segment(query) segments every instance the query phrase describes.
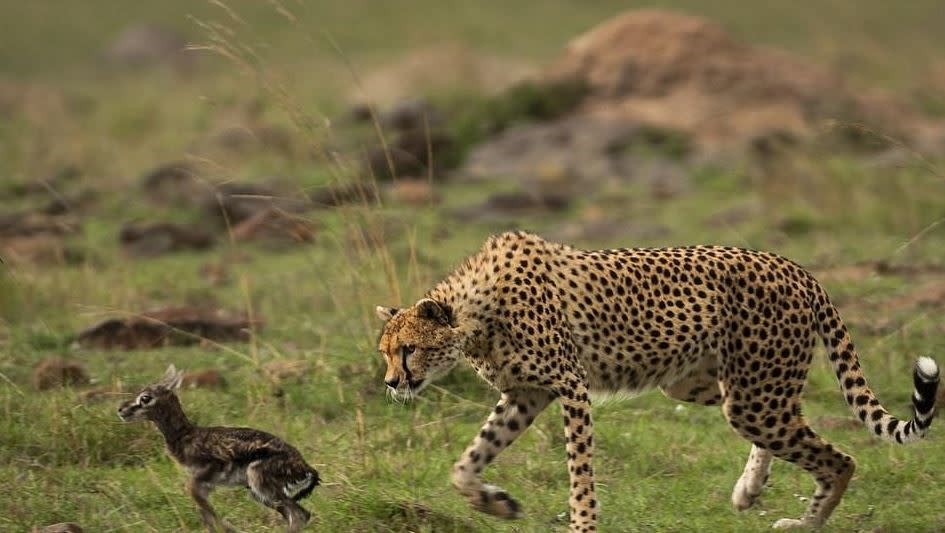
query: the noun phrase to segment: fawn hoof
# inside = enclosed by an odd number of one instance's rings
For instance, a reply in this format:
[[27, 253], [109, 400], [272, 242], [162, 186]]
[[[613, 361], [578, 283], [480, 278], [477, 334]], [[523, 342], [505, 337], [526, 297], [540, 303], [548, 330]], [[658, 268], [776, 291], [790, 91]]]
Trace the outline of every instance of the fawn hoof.
[[506, 519], [516, 519], [522, 516], [521, 505], [504, 490], [496, 486], [487, 484], [482, 486], [479, 490], [476, 498], [471, 500], [473, 507], [482, 512]]

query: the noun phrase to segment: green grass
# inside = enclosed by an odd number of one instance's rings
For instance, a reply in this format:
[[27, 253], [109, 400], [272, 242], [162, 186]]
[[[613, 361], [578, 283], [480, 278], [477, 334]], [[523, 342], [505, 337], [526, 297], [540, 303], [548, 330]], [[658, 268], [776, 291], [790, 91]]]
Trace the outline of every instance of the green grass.
[[[218, 7], [192, 2], [143, 3], [132, 12], [124, 2], [6, 3], [0, 9], [0, 61], [8, 77], [56, 88], [65, 98], [65, 109], [44, 105], [0, 121], [0, 186], [49, 176], [68, 162], [84, 171], [70, 189], [93, 188], [101, 193], [73, 243], [91, 251], [92, 262], [74, 267], [0, 266], [0, 531], [17, 531], [69, 519], [92, 531], [199, 530], [199, 515], [183, 491], [184, 476], [167, 457], [154, 427], [120, 424], [115, 411], [123, 395], [83, 404], [76, 390], [37, 392], [30, 387], [30, 368], [45, 355], [65, 355], [84, 363], [98, 384], [119, 384], [129, 391], [158, 377], [169, 362], [183, 369], [220, 368], [230, 385], [223, 391], [187, 390], [181, 394], [186, 411], [198, 423], [254, 426], [284, 436], [318, 468], [325, 483], [306, 503], [315, 516], [311, 531], [542, 531], [567, 529], [567, 473], [560, 417], [554, 405], [485, 474], [522, 501], [526, 517], [507, 523], [473, 512], [449, 486], [449, 470], [491, 408], [498, 395], [463, 368], [407, 406], [391, 403], [384, 397], [382, 360], [376, 356], [374, 305], [412, 302], [494, 231], [516, 226], [550, 234], [596, 205], [609, 205], [627, 229], [627, 237], [573, 243], [586, 247], [724, 244], [772, 250], [810, 266], [848, 265], [881, 260], [900, 265], [944, 265], [945, 187], [941, 161], [882, 169], [848, 156], [812, 155], [801, 163], [806, 174], [789, 183], [754, 178], [749, 165], [693, 169], [691, 191], [660, 201], [635, 188], [589, 193], [565, 213], [480, 223], [459, 222], [444, 213], [511, 185], [439, 183], [444, 209], [360, 206], [309, 214], [320, 227], [315, 244], [280, 252], [223, 241], [215, 250], [143, 260], [123, 257], [116, 232], [128, 219], [199, 221], [198, 207], [153, 205], [139, 192], [138, 176], [155, 165], [190, 155], [205, 159], [214, 180], [256, 180], [269, 175], [285, 175], [297, 194], [351, 173], [318, 157], [207, 153], [195, 148], [221, 116], [257, 97], [265, 104], [264, 119], [297, 132], [303, 149], [345, 141], [318, 125], [342, 111], [348, 68], [320, 35], [329, 32], [358, 72], [404, 52], [444, 40], [463, 40], [480, 50], [540, 62], [554, 57], [568, 38], [625, 7], [656, 4], [615, 2], [468, 3], [408, 2], [286, 3], [300, 21], [290, 25], [265, 2], [231, 2], [249, 24], [238, 28], [239, 38], [261, 48], [267, 75], [260, 79], [220, 60], [198, 78], [182, 81], [161, 73], [98, 79], [89, 59], [130, 19], [159, 20], [205, 37], [186, 17], [223, 19]], [[718, 409], [678, 405], [655, 392], [630, 400], [604, 402], [594, 408], [602, 531], [763, 531], [777, 518], [799, 516], [814, 488], [808, 474], [778, 462], [761, 505], [740, 516], [731, 511], [729, 495], [750, 448], [729, 429]], [[781, 46], [829, 64], [843, 60], [855, 83], [904, 89], [917, 85], [922, 67], [945, 46], [939, 3], [921, 0], [898, 6], [892, 18], [886, 1], [745, 5], [741, 2], [664, 1], [658, 4], [714, 16], [733, 32], [753, 42]], [[864, 428], [829, 427], [823, 420], [849, 415], [826, 362], [817, 357], [806, 393], [805, 412], [825, 437], [856, 457], [860, 468], [827, 531], [937, 531], [944, 522], [945, 456], [938, 424], [926, 442], [901, 448], [877, 442]], [[866, 374], [882, 401], [896, 414], [908, 413], [911, 363], [918, 354], [945, 354], [944, 303], [892, 309], [884, 303], [936, 280], [930, 276], [887, 275], [825, 281], [850, 321]], [[266, 323], [249, 344], [123, 352], [72, 349], [70, 336], [103, 317], [184, 302], [213, 302], [235, 311], [251, 307]], [[219, 512], [242, 531], [281, 531], [279, 517], [251, 501], [243, 491], [221, 490], [211, 497]], [[304, 360], [310, 369], [301, 380], [276, 385], [265, 378], [264, 365], [279, 359]], [[207, 263], [225, 263], [233, 282], [213, 287], [198, 274]], [[379, 250], [361, 249], [355, 234], [387, 234]], [[2, 200], [0, 214], [35, 207], [40, 199]], [[287, 96], [277, 95], [266, 83], [282, 83]], [[666, 231], [651, 235], [636, 230], [656, 226]], [[870, 326], [890, 321], [891, 334]]]

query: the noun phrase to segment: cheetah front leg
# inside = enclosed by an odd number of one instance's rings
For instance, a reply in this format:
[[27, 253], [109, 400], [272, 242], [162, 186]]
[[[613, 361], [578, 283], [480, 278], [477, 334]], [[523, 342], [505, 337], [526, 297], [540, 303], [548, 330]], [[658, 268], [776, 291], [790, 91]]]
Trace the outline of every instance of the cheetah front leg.
[[521, 506], [500, 487], [484, 483], [481, 478], [482, 471], [499, 453], [513, 442], [534, 420], [537, 415], [550, 403], [554, 396], [550, 392], [532, 389], [510, 390], [504, 393], [477, 436], [464, 452], [460, 460], [455, 463], [452, 473], [452, 484], [470, 503], [477, 510], [503, 518], [511, 519], [520, 517]]
[[753, 506], [762, 492], [769, 478], [773, 456], [772, 451], [753, 445], [742, 475], [738, 480], [733, 490], [732, 497], [732, 503], [737, 511], [743, 511]]
[[559, 401], [564, 415], [566, 444], [570, 482], [570, 495], [569, 499], [570, 515], [570, 531], [575, 532], [585, 532], [596, 531], [597, 515], [599, 508], [596, 500], [592, 462], [593, 448], [593, 430], [590, 399], [586, 385], [581, 385], [559, 391]]

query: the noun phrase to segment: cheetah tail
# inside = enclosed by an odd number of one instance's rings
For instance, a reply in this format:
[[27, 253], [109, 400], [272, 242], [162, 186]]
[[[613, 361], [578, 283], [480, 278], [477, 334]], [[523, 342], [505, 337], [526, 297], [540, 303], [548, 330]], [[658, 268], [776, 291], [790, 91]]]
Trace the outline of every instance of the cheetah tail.
[[931, 357], [919, 357], [913, 371], [914, 392], [912, 396], [913, 418], [907, 421], [901, 420], [890, 414], [882, 405], [868, 386], [849, 333], [842, 321], [836, 308], [829, 300], [825, 292], [818, 286], [813, 305], [820, 327], [820, 333], [841, 388], [852, 411], [864, 424], [883, 440], [902, 444], [917, 441], [925, 437], [933, 418], [940, 375], [937, 363]]

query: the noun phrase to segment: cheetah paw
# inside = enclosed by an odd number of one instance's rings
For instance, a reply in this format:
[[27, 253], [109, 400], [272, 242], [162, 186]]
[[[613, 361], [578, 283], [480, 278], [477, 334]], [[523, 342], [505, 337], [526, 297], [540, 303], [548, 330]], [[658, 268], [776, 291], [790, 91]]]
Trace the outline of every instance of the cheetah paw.
[[506, 519], [516, 519], [522, 516], [521, 505], [504, 490], [499, 487], [493, 485], [485, 484], [479, 489], [477, 497], [470, 499], [473, 507], [482, 512]]
[[732, 495], [732, 503], [735, 510], [739, 512], [747, 510], [756, 504], [759, 500], [763, 487], [758, 487], [752, 490], [741, 479], [739, 481], [734, 489]]
[[809, 522], [804, 520], [796, 519], [783, 518], [775, 522], [772, 527], [776, 529], [801, 528], [810, 527], [813, 525]]

